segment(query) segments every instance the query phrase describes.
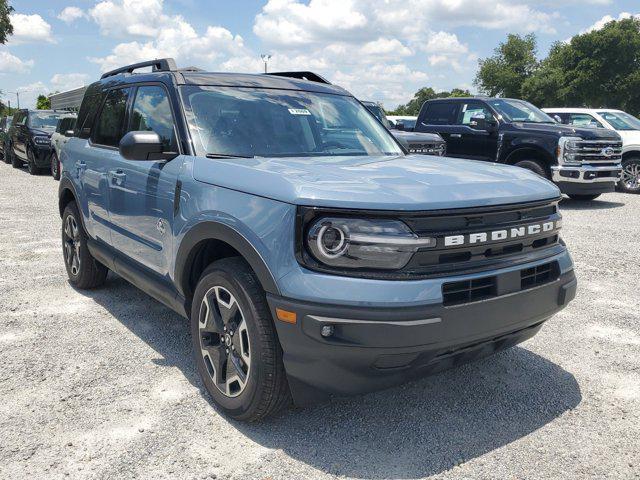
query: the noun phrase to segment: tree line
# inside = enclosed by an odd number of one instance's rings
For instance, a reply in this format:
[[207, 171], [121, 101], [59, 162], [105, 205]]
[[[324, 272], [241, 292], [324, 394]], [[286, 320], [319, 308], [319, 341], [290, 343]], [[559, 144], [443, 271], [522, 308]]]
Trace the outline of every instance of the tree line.
[[[568, 42], [557, 42], [553, 44], [546, 58], [538, 59], [537, 40], [535, 34], [521, 35], [509, 34], [505, 41], [501, 42], [490, 57], [480, 60], [474, 84], [483, 95], [524, 99], [539, 107], [561, 107], [616, 108], [640, 117], [640, 19], [630, 18], [607, 23], [603, 28], [574, 36]], [[457, 89], [437, 93], [431, 88], [421, 88], [412, 100], [389, 113], [399, 115], [417, 115], [422, 104], [426, 100], [433, 98], [470, 95], [469, 91]]]

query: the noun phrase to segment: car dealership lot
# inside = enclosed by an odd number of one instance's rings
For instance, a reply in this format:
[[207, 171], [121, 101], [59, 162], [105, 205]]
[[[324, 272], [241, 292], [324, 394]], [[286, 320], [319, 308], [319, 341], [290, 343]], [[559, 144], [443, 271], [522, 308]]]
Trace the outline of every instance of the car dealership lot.
[[211, 406], [193, 367], [187, 321], [112, 274], [105, 288], [86, 293], [73, 290], [66, 280], [59, 239], [60, 219], [57, 210], [57, 182], [0, 164], [0, 455], [0, 478], [129, 478], [134, 477], [177, 478], [418, 478], [434, 476], [449, 478], [640, 478], [640, 270], [640, 196], [608, 194], [593, 202], [563, 201], [564, 235], [576, 264], [579, 286], [577, 299], [551, 321], [529, 342], [491, 358], [397, 388], [357, 398], [340, 400], [307, 410], [290, 410], [262, 424], [243, 424], [226, 420]]

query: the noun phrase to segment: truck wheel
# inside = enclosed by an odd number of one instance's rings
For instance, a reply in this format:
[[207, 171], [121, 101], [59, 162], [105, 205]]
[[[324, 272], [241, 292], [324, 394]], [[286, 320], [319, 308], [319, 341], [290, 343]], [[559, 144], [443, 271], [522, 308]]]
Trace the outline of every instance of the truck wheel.
[[640, 193], [640, 157], [633, 157], [627, 159], [622, 162], [622, 177], [618, 184], [618, 189], [623, 192], [636, 194]]
[[282, 353], [264, 292], [254, 273], [242, 258], [232, 257], [213, 262], [203, 273], [195, 290], [191, 313], [191, 330], [194, 353], [197, 368], [206, 389], [220, 409], [237, 420], [256, 421], [276, 413], [289, 403], [290, 396], [282, 359]]
[[568, 194], [568, 196], [574, 200], [583, 201], [590, 201], [595, 199], [599, 197], [601, 195], [599, 194]]
[[56, 153], [54, 151], [51, 155], [51, 174], [54, 180], [59, 180], [60, 178], [60, 163]]
[[11, 156], [8, 149], [9, 148], [7, 144], [5, 144], [3, 150], [3, 159], [4, 163], [9, 164], [11, 163]]
[[13, 168], [21, 168], [23, 167], [23, 163], [15, 154], [12, 149], [10, 149], [9, 154], [11, 163]]
[[27, 159], [28, 159], [27, 163], [28, 171], [30, 175], [37, 175], [40, 173], [40, 169], [37, 166], [35, 162], [35, 157], [31, 149], [27, 150]]
[[522, 160], [514, 164], [514, 165], [518, 167], [527, 169], [543, 177], [548, 179], [550, 177], [547, 173], [547, 169], [545, 164], [537, 160]]
[[75, 202], [70, 202], [65, 208], [62, 219], [62, 239], [63, 255], [66, 268], [70, 283], [75, 287], [81, 289], [90, 289], [98, 287], [104, 284], [108, 271], [106, 267], [93, 258], [88, 249], [87, 242], [87, 236], [83, 228], [80, 215], [77, 206]]

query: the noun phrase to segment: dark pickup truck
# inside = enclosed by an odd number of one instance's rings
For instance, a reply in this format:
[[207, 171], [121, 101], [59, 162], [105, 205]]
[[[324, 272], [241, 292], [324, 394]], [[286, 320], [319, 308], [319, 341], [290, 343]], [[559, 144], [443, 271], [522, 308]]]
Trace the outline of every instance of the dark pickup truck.
[[442, 137], [436, 133], [418, 133], [411, 131], [405, 131], [394, 128], [387, 118], [385, 112], [379, 104], [371, 101], [362, 101], [361, 103], [376, 117], [407, 150], [410, 153], [443, 156], [446, 152], [446, 144]]
[[622, 139], [614, 130], [578, 128], [558, 124], [555, 120], [533, 105], [522, 100], [502, 98], [452, 98], [429, 100], [422, 106], [414, 132], [439, 133], [447, 143], [447, 156], [481, 160], [514, 165], [531, 170], [555, 182], [562, 192], [573, 198], [581, 200], [591, 200], [606, 192], [612, 192], [621, 175]]

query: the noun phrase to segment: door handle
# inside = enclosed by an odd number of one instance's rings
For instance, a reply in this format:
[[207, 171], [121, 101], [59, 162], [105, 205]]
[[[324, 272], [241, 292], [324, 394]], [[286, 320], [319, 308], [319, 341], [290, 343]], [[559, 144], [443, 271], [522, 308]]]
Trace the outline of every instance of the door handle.
[[75, 163], [76, 169], [76, 175], [78, 179], [82, 173], [86, 170], [86, 163], [83, 161], [79, 161]]
[[117, 186], [122, 186], [124, 183], [126, 179], [126, 175], [123, 171], [119, 169], [120, 170], [114, 170], [109, 172], [113, 184]]
[[449, 135], [451, 136], [449, 137], [454, 138], [461, 138], [463, 134], [453, 133]]

